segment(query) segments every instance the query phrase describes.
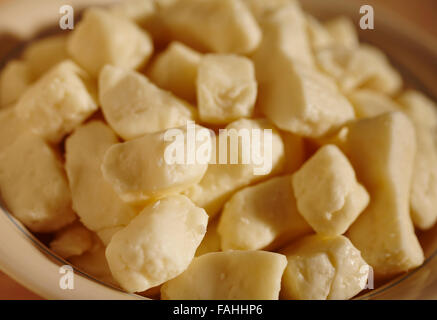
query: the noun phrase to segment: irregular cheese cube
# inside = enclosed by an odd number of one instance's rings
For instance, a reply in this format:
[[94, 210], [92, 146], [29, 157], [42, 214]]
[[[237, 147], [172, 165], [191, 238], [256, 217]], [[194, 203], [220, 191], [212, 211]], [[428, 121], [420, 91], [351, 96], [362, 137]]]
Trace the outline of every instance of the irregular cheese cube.
[[366, 89], [362, 89], [351, 92], [348, 97], [354, 107], [357, 118], [365, 118], [372, 117], [388, 112], [395, 111], [399, 111], [399, 105], [390, 98], [390, 97], [383, 93], [373, 90]]
[[[117, 144], [109, 148], [104, 157], [102, 167], [103, 174], [106, 180], [111, 183], [115, 191], [126, 201], [134, 203], [140, 203], [152, 198], [159, 198], [169, 194], [178, 193], [200, 181], [207, 170], [210, 157], [205, 152], [205, 160], [197, 156], [206, 148], [212, 149], [211, 138], [209, 130], [193, 124], [192, 128], [182, 127], [151, 134], [147, 134], [140, 138], [123, 143]], [[200, 131], [206, 132], [201, 142], [196, 139], [201, 136]], [[191, 129], [196, 131], [193, 137]], [[192, 152], [187, 150], [192, 147]]]
[[173, 4], [176, 0], [125, 0], [112, 5], [109, 9], [110, 13], [116, 15], [126, 18], [134, 22], [144, 29], [150, 34], [154, 41], [155, 45], [160, 47], [166, 44], [171, 40], [169, 32], [163, 20], [162, 13], [164, 9]]
[[331, 46], [335, 44], [335, 40], [334, 38], [325, 26], [321, 23], [314, 17], [308, 14], [307, 13], [306, 18], [307, 28], [310, 42], [312, 47], [315, 51], [319, 50], [323, 48]]
[[298, 170], [304, 162], [306, 157], [306, 152], [304, 140], [302, 137], [293, 134], [285, 131], [280, 132], [283, 141], [284, 147], [285, 158], [284, 173], [287, 174], [291, 174]]
[[357, 88], [365, 88], [379, 91], [386, 94], [393, 95], [401, 89], [402, 85], [402, 79], [400, 75], [391, 65], [384, 53], [378, 49], [366, 44], [354, 49], [336, 46], [325, 48], [317, 52], [316, 56], [319, 67], [325, 72], [336, 79], [339, 83], [342, 90], [348, 92]]
[[285, 6], [289, 5], [291, 3], [296, 1], [294, 0], [271, 0], [267, 1], [263, 0], [243, 0], [242, 2], [247, 6], [252, 13], [255, 18], [259, 21], [262, 21], [265, 15], [269, 14], [270, 12], [278, 10]]
[[334, 236], [344, 234], [350, 226], [369, 203], [369, 195], [362, 185], [357, 182], [354, 170], [345, 155], [335, 145], [327, 145], [318, 150], [292, 177], [293, 191], [297, 201], [297, 207], [302, 215], [317, 233]]
[[93, 236], [92, 232], [79, 223], [74, 223], [68, 226], [67, 227], [56, 232], [54, 239], [49, 244], [50, 249], [60, 256], [64, 258], [68, 258], [72, 256], [77, 256], [82, 254], [91, 249], [93, 245]]
[[[66, 168], [73, 201], [73, 208], [78, 215], [82, 223], [89, 229], [95, 232], [100, 236], [100, 231], [126, 226], [137, 213], [137, 210], [124, 203], [114, 190], [111, 184], [104, 179], [101, 167], [105, 153], [110, 147], [118, 143], [117, 137], [110, 128], [100, 121], [92, 121], [76, 129], [74, 133], [67, 139], [65, 144], [66, 154]], [[110, 235], [102, 237], [107, 244]]]
[[254, 186], [247, 187], [235, 193], [225, 205], [220, 220], [218, 230], [221, 240], [221, 246], [223, 250], [253, 250], [262, 249], [267, 247], [269, 250], [277, 248], [299, 237], [312, 231], [311, 227], [305, 221], [297, 210], [296, 203], [290, 181], [290, 176], [285, 176], [271, 179]]
[[109, 268], [105, 253], [106, 248], [100, 240], [93, 234], [93, 243], [92, 248], [81, 255], [77, 256], [72, 256], [68, 259], [75, 267], [88, 274], [108, 284], [117, 285], [117, 283], [112, 276], [111, 272]]
[[232, 251], [226, 252], [211, 253], [195, 258], [185, 272], [164, 284], [161, 289], [161, 298], [165, 300], [278, 300], [281, 283], [281, 278], [287, 263], [285, 256], [277, 253], [262, 251]]
[[221, 248], [220, 237], [217, 231], [218, 223], [219, 219], [214, 219], [214, 221], [208, 223], [208, 226], [207, 231], [201, 243], [197, 249], [195, 256], [200, 256], [208, 253], [221, 251]]
[[15, 108], [11, 107], [4, 110], [0, 110], [0, 153], [4, 149], [10, 145], [24, 132], [28, 129], [21, 119], [16, 116], [15, 112]]
[[126, 0], [113, 4], [109, 9], [110, 13], [117, 16], [126, 18], [131, 20], [147, 30], [147, 22], [153, 17], [156, 12], [156, 7], [155, 0]]
[[287, 256], [288, 264], [285, 270], [282, 282], [281, 298], [288, 299], [311, 300], [340, 300], [352, 298], [362, 290], [364, 289], [369, 275], [370, 267], [362, 258], [359, 250], [354, 247], [350, 240], [343, 236], [336, 236], [332, 237], [317, 235], [310, 235], [293, 244], [281, 252]]
[[[274, 57], [270, 71], [275, 71], [268, 77], [259, 81], [259, 104], [264, 113], [276, 126], [285, 131], [308, 137], [319, 137], [338, 127], [354, 117], [354, 110], [350, 103], [338, 90], [335, 83], [329, 78], [311, 68], [283, 59]], [[257, 70], [264, 67], [262, 61], [258, 61]]]
[[0, 109], [8, 106], [17, 101], [20, 97], [29, 87], [33, 80], [27, 63], [22, 61], [17, 60], [13, 60], [8, 62], [1, 72], [0, 75]]
[[421, 229], [429, 229], [434, 225], [437, 219], [437, 140], [437, 105], [419, 92], [410, 90], [402, 94], [398, 100], [401, 105], [401, 110], [407, 114], [412, 121], [415, 128], [417, 149], [414, 166], [413, 173], [410, 203], [412, 209], [411, 213], [414, 224]]
[[276, 72], [282, 72], [282, 66], [279, 70], [275, 69], [280, 61], [286, 60], [288, 62], [293, 62], [305, 65], [312, 68], [314, 65], [314, 61], [308, 36], [306, 20], [303, 12], [297, 3], [293, 1], [277, 10], [275, 10], [263, 17], [260, 23], [263, 34], [262, 41], [253, 56], [256, 68], [257, 79], [262, 83], [273, 77], [277, 76]]
[[153, 84], [144, 76], [136, 72], [114, 67], [109, 65], [104, 67], [99, 77], [99, 98], [105, 118], [112, 128], [123, 138], [127, 140], [136, 138], [145, 134], [185, 125], [187, 121], [195, 119], [195, 110], [186, 103], [178, 99], [168, 92], [160, 89]]
[[252, 61], [247, 58], [234, 55], [228, 55], [210, 54], [202, 58], [199, 66], [197, 80], [197, 97], [200, 120], [207, 123], [218, 124], [226, 124], [241, 118], [248, 118], [252, 116], [257, 95], [257, 86], [254, 67]]
[[29, 133], [23, 133], [15, 142], [3, 150], [0, 154], [0, 192], [3, 199], [10, 212], [32, 231], [37, 232], [53, 232], [69, 224], [76, 218], [71, 206], [71, 196], [64, 170], [58, 157], [42, 138]]
[[114, 235], [106, 250], [106, 256], [112, 273], [114, 277], [124, 289], [130, 292], [136, 292], [143, 291], [161, 284], [181, 274], [189, 265], [194, 256], [195, 252], [206, 232], [208, 217], [204, 210], [195, 206], [187, 197], [176, 195], [167, 197], [150, 204], [126, 227]]
[[[226, 128], [230, 130], [221, 134], [227, 135], [227, 140], [222, 137], [223, 141], [227, 141], [227, 150], [228, 160], [226, 164], [216, 159], [215, 163], [209, 164], [208, 169], [200, 182], [184, 191], [184, 194], [199, 206], [205, 209], [211, 217], [214, 217], [234, 192], [252, 183], [267, 179], [269, 177], [282, 171], [284, 166], [284, 146], [279, 132], [272, 126], [270, 122], [264, 119], [242, 119], [229, 124]], [[238, 136], [243, 137], [245, 132], [253, 132], [252, 129], [259, 130], [272, 130], [272, 139], [270, 143], [268, 139], [268, 134], [261, 138], [260, 154], [263, 158], [262, 163], [254, 160], [243, 163], [242, 158], [243, 152], [247, 152], [247, 146], [255, 147], [249, 142], [239, 141], [237, 149], [230, 138]], [[237, 158], [237, 163], [230, 165], [230, 158]], [[212, 144], [219, 148], [220, 134], [216, 140], [218, 145]], [[217, 158], [221, 156], [218, 148]], [[234, 128], [237, 134], [232, 134]]]
[[116, 233], [124, 228], [124, 226], [117, 226], [115, 227], [107, 228], [97, 231], [97, 234], [100, 239], [105, 246], [107, 246], [115, 233]]
[[62, 35], [63, 36], [53, 36], [44, 38], [31, 43], [23, 52], [23, 57], [28, 65], [33, 77], [36, 79], [40, 77], [54, 66], [64, 60], [70, 59], [67, 50], [67, 37]]
[[357, 32], [354, 23], [349, 17], [341, 16], [330, 20], [325, 23], [325, 27], [328, 32], [337, 44], [346, 47], [353, 49], [359, 47], [359, 41]]
[[372, 200], [369, 205], [350, 228], [347, 234], [351, 241], [361, 252], [364, 258], [374, 269], [376, 279], [407, 271], [422, 264], [424, 259], [423, 252], [415, 234], [409, 211], [409, 199], [416, 147], [414, 128], [406, 116], [400, 112], [391, 112], [372, 118], [360, 120], [349, 125], [349, 132], [343, 148], [356, 171], [358, 179], [362, 182], [368, 191]]
[[151, 66], [148, 72], [151, 81], [158, 85], [159, 87], [170, 91], [176, 95], [190, 102], [196, 102], [196, 80], [198, 72], [198, 68], [202, 55], [179, 42], [172, 42], [165, 51], [158, 56]]
[[261, 37], [261, 32], [257, 23], [250, 11], [240, 0], [211, 0], [207, 1], [199, 0], [184, 1], [179, 0], [162, 12], [164, 21], [169, 29], [173, 38], [189, 45], [202, 51], [210, 51], [220, 53], [225, 53], [248, 54], [254, 51], [259, 44]]
[[15, 108], [17, 114], [29, 127], [33, 132], [42, 136], [51, 142], [57, 143], [66, 135], [98, 109], [95, 100], [95, 86], [87, 74], [75, 64], [71, 61], [67, 60], [57, 65], [53, 68], [30, 87], [21, 97], [18, 101]]
[[102, 67], [108, 64], [130, 69], [135, 69], [146, 64], [153, 51], [153, 44], [149, 35], [129, 20], [119, 17], [101, 9], [92, 8], [86, 11], [81, 21], [76, 25], [74, 30], [68, 39], [67, 48], [69, 54], [84, 68], [93, 76], [97, 77]]

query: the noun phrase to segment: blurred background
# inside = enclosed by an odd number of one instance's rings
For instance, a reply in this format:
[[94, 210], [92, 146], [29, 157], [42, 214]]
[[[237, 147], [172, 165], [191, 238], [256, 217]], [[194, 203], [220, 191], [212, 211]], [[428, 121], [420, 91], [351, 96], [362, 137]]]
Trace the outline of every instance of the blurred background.
[[[394, 14], [401, 16], [411, 24], [413, 24], [423, 32], [427, 33], [437, 39], [437, 0], [351, 0], [343, 0], [346, 2], [356, 3], [358, 12], [360, 6], [365, 4], [372, 5], [376, 7], [384, 7], [388, 9]], [[0, 300], [9, 299], [24, 299], [29, 300], [41, 299], [40, 297], [23, 287], [0, 271]], [[6, 2], [17, 1], [21, 0], [0, 0], [0, 12], [3, 6]], [[75, 0], [71, 0], [68, 4], [74, 5]], [[379, 13], [375, 10], [375, 16]], [[306, 0], [301, 0], [299, 1], [303, 2]]]

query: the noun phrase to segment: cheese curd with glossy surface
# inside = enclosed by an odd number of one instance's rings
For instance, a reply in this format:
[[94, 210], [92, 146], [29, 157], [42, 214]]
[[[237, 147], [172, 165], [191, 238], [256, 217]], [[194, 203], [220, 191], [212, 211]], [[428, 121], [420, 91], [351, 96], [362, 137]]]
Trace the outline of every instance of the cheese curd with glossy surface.
[[[174, 279], [165, 283], [161, 289], [161, 298], [167, 300], [178, 300], [182, 299], [197, 300], [277, 300], [279, 295], [281, 279], [282, 275], [287, 263], [286, 257], [277, 253], [262, 251], [232, 251], [228, 252], [209, 253], [194, 259], [186, 271]], [[253, 279], [262, 279], [262, 281], [253, 281]]]
[[59, 157], [41, 137], [28, 133], [24, 133], [9, 146], [0, 152], [0, 189], [1, 195], [8, 209], [26, 226], [34, 232], [52, 232], [62, 228], [77, 219], [72, 209], [72, 201], [67, 179]]
[[106, 250], [106, 255], [112, 274], [124, 289], [130, 292], [140, 292], [161, 284], [179, 275], [188, 267], [206, 231], [208, 216], [202, 208], [196, 207], [187, 197], [176, 195], [161, 199], [146, 206], [142, 212], [126, 227], [113, 236]]
[[153, 52], [153, 44], [150, 37], [146, 31], [141, 29], [133, 23], [127, 19], [121, 18], [103, 9], [92, 8], [85, 11], [83, 19], [76, 25], [68, 40], [67, 47], [69, 55], [94, 77], [97, 77], [101, 69], [107, 64], [130, 69], [135, 69], [143, 65], [145, 65]]
[[290, 181], [290, 176], [285, 176], [271, 179], [254, 186], [247, 187], [235, 193], [229, 201], [225, 204], [220, 220], [218, 229], [221, 239], [221, 246], [222, 250], [254, 250], [268, 248], [273, 249], [290, 242], [295, 239], [308, 233], [312, 232], [312, 229], [299, 213], [297, 208]]
[[126, 140], [134, 139], [145, 134], [185, 125], [188, 120], [194, 120], [196, 111], [187, 103], [177, 98], [169, 92], [161, 89], [151, 82], [148, 78], [137, 72], [131, 71], [117, 67], [107, 65], [103, 69], [99, 77], [99, 99], [105, 119], [116, 132], [119, 135]]
[[16, 113], [34, 133], [40, 135], [49, 141], [55, 143], [60, 142], [64, 136], [70, 132], [98, 109], [96, 101], [96, 90], [94, 82], [87, 73], [70, 60], [65, 60], [55, 66], [31, 86], [27, 89], [17, 102], [15, 108]]
[[346, 232], [347, 230], [369, 203], [369, 195], [363, 186], [356, 181], [355, 172], [345, 155], [335, 145], [328, 145], [319, 149], [316, 154], [312, 157], [292, 176], [291, 181], [293, 187], [293, 191], [297, 201], [297, 207], [302, 215], [317, 233], [328, 235], [340, 235]]
[[317, 235], [312, 235], [303, 238], [281, 252], [287, 257], [288, 263], [283, 276], [282, 284], [281, 297], [288, 299], [309, 300], [339, 300], [352, 298], [366, 286], [370, 268], [368, 264], [362, 258], [359, 250], [355, 248], [348, 238], [341, 236], [336, 236], [332, 237]]
[[72, 195], [74, 209], [81, 221], [86, 227], [100, 235], [100, 232], [105, 233], [105, 230], [126, 226], [138, 211], [130, 206], [121, 199], [114, 190], [111, 184], [106, 181], [101, 170], [101, 167], [105, 153], [110, 147], [118, 143], [118, 139], [113, 131], [101, 121], [92, 121], [76, 129], [74, 133], [67, 138], [66, 143], [66, 170]]
[[[175, 143], [181, 142], [182, 150], [187, 147], [188, 141], [191, 137], [186, 126], [173, 129], [176, 135], [167, 137], [167, 131], [149, 134], [139, 138], [126, 142], [113, 145], [107, 150], [103, 160], [102, 167], [103, 174], [106, 180], [111, 183], [115, 191], [121, 196], [124, 201], [135, 203], [140, 203], [153, 198], [159, 198], [169, 194], [176, 194], [199, 182], [207, 171], [209, 156], [204, 163], [201, 158], [194, 158], [191, 164], [189, 160], [190, 155], [184, 153], [181, 159], [171, 159], [174, 154], [172, 150]], [[194, 130], [205, 130], [208, 135], [203, 135], [203, 140], [196, 144], [193, 150], [196, 156], [204, 148], [212, 148], [209, 131], [202, 127], [193, 125]]]
[[252, 116], [257, 95], [257, 86], [253, 62], [247, 58], [234, 55], [226, 55], [210, 54], [204, 56], [201, 60], [199, 66], [197, 80], [197, 97], [200, 121], [213, 124], [226, 124], [241, 118], [247, 118]]

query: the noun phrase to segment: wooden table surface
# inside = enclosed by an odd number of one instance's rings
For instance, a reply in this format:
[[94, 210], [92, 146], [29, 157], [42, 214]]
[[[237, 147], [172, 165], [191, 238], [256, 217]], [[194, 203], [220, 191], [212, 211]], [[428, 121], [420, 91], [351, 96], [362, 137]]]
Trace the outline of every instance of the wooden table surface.
[[[354, 0], [364, 4], [368, 4], [372, 5], [381, 4], [390, 9], [426, 30], [429, 33], [437, 37], [437, 0], [370, 0]], [[4, 274], [0, 272], [0, 300], [9, 299], [21, 299], [30, 300], [41, 299], [40, 297], [26, 289]], [[10, 0], [0, 0], [0, 3], [4, 1], [12, 1]]]

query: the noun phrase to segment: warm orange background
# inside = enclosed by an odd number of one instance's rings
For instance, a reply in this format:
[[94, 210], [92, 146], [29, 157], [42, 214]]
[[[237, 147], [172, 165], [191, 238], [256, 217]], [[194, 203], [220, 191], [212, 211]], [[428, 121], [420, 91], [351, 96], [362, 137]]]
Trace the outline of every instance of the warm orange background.
[[[374, 4], [383, 5], [389, 8], [395, 12], [403, 16], [437, 37], [437, 0], [356, 0], [344, 0], [347, 1], [357, 1], [363, 4]], [[0, 300], [7, 299], [39, 299], [39, 297], [18, 284], [18, 283], [8, 277], [4, 274], [0, 272]], [[0, 0], [1, 2], [6, 0]]]

